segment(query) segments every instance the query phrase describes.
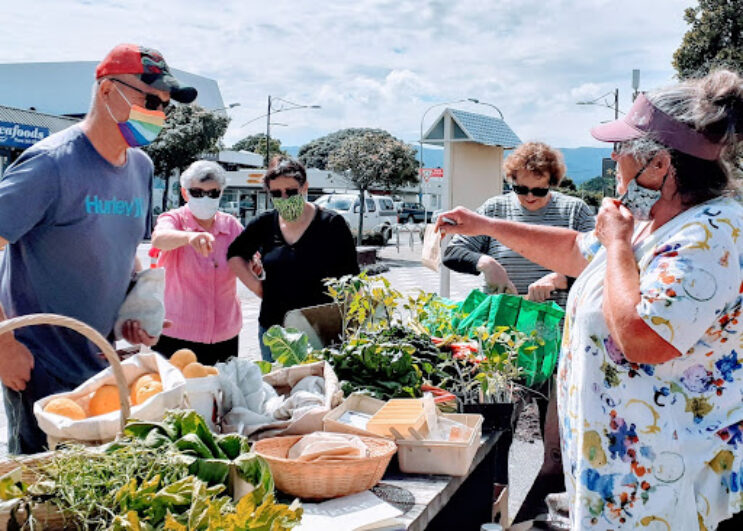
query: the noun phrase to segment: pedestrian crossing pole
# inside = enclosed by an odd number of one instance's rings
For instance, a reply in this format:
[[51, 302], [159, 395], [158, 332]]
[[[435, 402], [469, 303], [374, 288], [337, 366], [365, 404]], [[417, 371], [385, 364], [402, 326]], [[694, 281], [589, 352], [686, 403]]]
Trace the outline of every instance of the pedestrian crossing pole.
[[[444, 121], [444, 173], [443, 182], [442, 205], [443, 211], [447, 211], [453, 208], [453, 188], [452, 184], [453, 162], [451, 153], [452, 123], [452, 118], [446, 113]], [[446, 298], [450, 297], [450, 270], [441, 263], [439, 271], [439, 296]], [[441, 240], [441, 255], [443, 259], [443, 251], [451, 240], [451, 236], [447, 236]]]

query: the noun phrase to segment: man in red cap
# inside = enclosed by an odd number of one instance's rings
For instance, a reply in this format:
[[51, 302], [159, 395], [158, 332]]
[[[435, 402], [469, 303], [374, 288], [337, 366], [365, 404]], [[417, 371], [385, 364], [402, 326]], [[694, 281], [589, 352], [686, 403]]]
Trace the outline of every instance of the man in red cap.
[[[198, 95], [194, 88], [181, 85], [172, 74], [159, 51], [124, 43], [114, 48], [97, 67], [95, 91], [89, 112], [83, 121], [55, 134], [27, 149], [0, 180], [0, 248], [7, 247], [0, 268], [0, 320], [38, 312], [67, 315], [89, 324], [105, 336], [109, 336], [135, 270], [137, 245], [150, 233], [153, 163], [139, 147], [155, 139], [165, 123], [164, 109], [172, 100], [190, 104]], [[46, 446], [46, 438], [37, 425], [32, 409], [35, 401], [50, 394], [73, 389], [106, 366], [95, 347], [76, 333], [55, 326], [25, 327], [0, 336], [0, 374], [8, 418], [9, 450], [14, 454], [39, 452]], [[124, 338], [133, 343], [153, 344], [157, 338], [148, 334], [137, 321], [128, 321], [123, 329]]]

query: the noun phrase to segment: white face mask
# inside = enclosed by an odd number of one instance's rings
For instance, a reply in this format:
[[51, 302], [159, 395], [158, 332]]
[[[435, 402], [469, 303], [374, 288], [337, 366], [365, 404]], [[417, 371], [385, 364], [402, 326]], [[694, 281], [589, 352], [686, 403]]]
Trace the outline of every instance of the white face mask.
[[208, 220], [215, 216], [218, 210], [220, 199], [207, 197], [195, 198], [189, 196], [187, 206], [196, 219]]

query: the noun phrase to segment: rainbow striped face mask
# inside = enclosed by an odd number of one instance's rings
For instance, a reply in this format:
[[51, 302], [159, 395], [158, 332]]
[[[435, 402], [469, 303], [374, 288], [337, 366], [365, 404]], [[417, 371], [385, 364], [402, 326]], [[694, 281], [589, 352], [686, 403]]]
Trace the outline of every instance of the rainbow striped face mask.
[[160, 111], [149, 110], [137, 105], [132, 105], [126, 97], [115, 84], [117, 91], [130, 107], [129, 116], [127, 120], [123, 122], [118, 122], [106, 103], [106, 107], [111, 117], [116, 122], [120, 132], [126, 143], [131, 147], [138, 147], [147, 145], [154, 141], [164, 126], [166, 116], [164, 112]]

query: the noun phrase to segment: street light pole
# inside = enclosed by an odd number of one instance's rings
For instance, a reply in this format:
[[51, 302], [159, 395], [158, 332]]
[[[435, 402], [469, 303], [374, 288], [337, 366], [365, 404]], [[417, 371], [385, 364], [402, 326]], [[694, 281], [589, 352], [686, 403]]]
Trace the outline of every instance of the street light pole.
[[[579, 105], [594, 105], [603, 106], [614, 110], [614, 119], [618, 120], [620, 112], [619, 107], [619, 91], [617, 87], [615, 90], [606, 93], [593, 100], [575, 102]], [[610, 105], [606, 100], [600, 101], [601, 99], [613, 94], [614, 98], [613, 105]], [[606, 183], [602, 177], [602, 194], [606, 197]], [[616, 142], [613, 147], [616, 149]]]
[[271, 95], [268, 95], [268, 101], [266, 119], [266, 147], [265, 166], [267, 170], [270, 162], [270, 130], [271, 108]]
[[[300, 109], [321, 109], [321, 105], [301, 105], [281, 98], [268, 95], [267, 113], [256, 117], [243, 123], [240, 127], [243, 127], [262, 118], [266, 117], [266, 147], [265, 164], [267, 168], [270, 161], [270, 135], [271, 115], [283, 112]], [[282, 105], [278, 108], [273, 107], [275, 101], [279, 101]], [[273, 125], [287, 125], [274, 123]]]

